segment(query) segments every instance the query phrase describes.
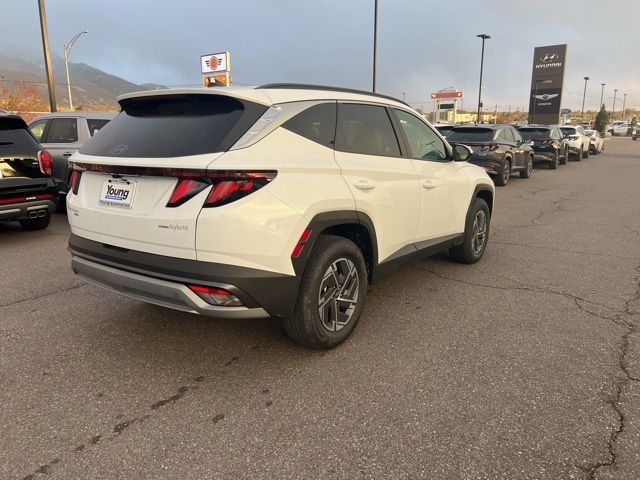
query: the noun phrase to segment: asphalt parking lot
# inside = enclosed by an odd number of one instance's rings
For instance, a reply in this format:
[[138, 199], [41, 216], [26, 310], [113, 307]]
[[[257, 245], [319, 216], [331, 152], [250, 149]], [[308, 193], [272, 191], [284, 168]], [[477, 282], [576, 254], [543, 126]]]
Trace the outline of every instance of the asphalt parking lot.
[[18, 226], [0, 224], [2, 289], [0, 295], [0, 479], [177, 478], [231, 478], [640, 479], [640, 239], [640, 142], [609, 138], [604, 154], [552, 170], [537, 168], [529, 181], [513, 176], [508, 186], [498, 189], [489, 245], [483, 260], [475, 266], [458, 265], [443, 254], [417, 263], [372, 287], [362, 321], [352, 337], [342, 346], [327, 352], [309, 351], [292, 343], [276, 321], [233, 321], [202, 318], [140, 303], [85, 284], [71, 274], [66, 244], [69, 231], [64, 214], [57, 214], [50, 228], [42, 232], [23, 232]]

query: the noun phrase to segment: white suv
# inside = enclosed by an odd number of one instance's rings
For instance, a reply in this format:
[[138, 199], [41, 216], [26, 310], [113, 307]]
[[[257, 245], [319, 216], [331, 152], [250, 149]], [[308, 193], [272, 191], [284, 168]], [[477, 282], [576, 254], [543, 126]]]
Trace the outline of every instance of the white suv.
[[481, 258], [487, 245], [494, 194], [493, 183], [482, 168], [466, 163], [469, 147], [448, 144], [421, 116], [399, 100], [364, 92], [326, 87], [276, 84], [253, 88], [180, 89], [127, 94], [118, 99], [123, 111], [71, 157], [73, 176], [67, 202], [72, 234], [69, 242], [74, 272], [87, 281], [134, 298], [183, 311], [227, 318], [280, 317], [292, 339], [312, 348], [329, 348], [346, 340], [362, 313], [368, 286], [403, 263], [448, 248], [454, 260], [472, 264]]
[[575, 160], [579, 161], [583, 158], [588, 158], [590, 151], [590, 138], [586, 136], [584, 128], [579, 125], [572, 126], [570, 125], [562, 125], [560, 128], [563, 134], [570, 153], [574, 158]]

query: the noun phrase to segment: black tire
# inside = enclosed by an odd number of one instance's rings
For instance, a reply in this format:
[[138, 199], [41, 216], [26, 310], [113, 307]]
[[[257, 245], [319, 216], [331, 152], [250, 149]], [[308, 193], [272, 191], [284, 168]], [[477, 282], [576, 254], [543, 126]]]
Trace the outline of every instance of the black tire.
[[50, 223], [51, 219], [51, 213], [47, 212], [45, 216], [32, 219], [19, 220], [20, 225], [23, 229], [33, 231], [37, 230], [41, 230], [47, 228]]
[[577, 161], [581, 161], [582, 158], [584, 153], [583, 153], [582, 149], [581, 151], [575, 154], [574, 155], [574, 160]]
[[585, 159], [589, 157], [589, 153], [590, 149], [589, 145], [585, 150], [583, 144], [582, 151], [582, 158]]
[[565, 165], [568, 163], [569, 159], [569, 153], [568, 148], [565, 148], [564, 154], [560, 160], [560, 165]]
[[[489, 237], [490, 223], [490, 211], [486, 202], [482, 199], [476, 197], [468, 213], [465, 224], [464, 238], [463, 243], [454, 247], [449, 249], [450, 257], [455, 261], [460, 263], [471, 264], [478, 262], [482, 257], [486, 249]], [[484, 212], [485, 220], [485, 233], [482, 245], [478, 250], [474, 244], [475, 239], [474, 234], [474, 224], [480, 211]]]
[[[323, 235], [316, 242], [303, 274], [297, 301], [293, 315], [282, 320], [284, 327], [290, 337], [296, 342], [306, 347], [317, 349], [327, 349], [335, 347], [345, 341], [356, 327], [364, 306], [368, 284], [367, 270], [362, 253], [354, 243], [342, 237]], [[335, 269], [337, 276], [325, 275], [339, 262], [355, 270], [357, 286], [355, 290], [355, 301], [343, 312], [334, 299], [338, 289], [344, 292], [347, 285], [353, 286], [353, 277], [343, 276], [339, 268]], [[331, 315], [323, 320], [320, 314], [320, 299], [323, 289], [327, 294], [327, 314], [333, 312], [335, 318], [333, 331], [325, 326]], [[337, 313], [348, 314], [351, 307], [353, 308], [343, 325], [339, 325]], [[335, 283], [336, 287], [332, 290], [329, 283]], [[345, 285], [338, 283], [346, 279]]]
[[529, 156], [527, 159], [524, 169], [520, 171], [520, 177], [526, 179], [531, 177], [533, 170], [533, 156]]
[[494, 178], [495, 185], [500, 186], [504, 186], [508, 183], [511, 172], [511, 167], [510, 160], [506, 160], [504, 166], [498, 170]]
[[555, 170], [556, 169], [557, 169], [560, 162], [560, 153], [561, 152], [557, 151], [555, 156], [554, 161], [550, 162], [549, 165], [549, 169]]
[[638, 137], [634, 136], [632, 138], [633, 141], [636, 141]]
[[596, 148], [598, 147], [594, 148], [592, 152], [591, 153], [591, 154], [596, 155], [600, 154], [599, 153], [598, 149]]

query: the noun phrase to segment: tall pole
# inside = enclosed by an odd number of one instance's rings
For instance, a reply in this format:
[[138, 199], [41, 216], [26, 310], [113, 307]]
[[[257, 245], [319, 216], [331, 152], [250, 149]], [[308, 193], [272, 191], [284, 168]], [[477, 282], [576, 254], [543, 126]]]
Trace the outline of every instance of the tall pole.
[[603, 103], [604, 88], [606, 84], [605, 83], [601, 83], [601, 88], [602, 86], [601, 93], [601, 97], [600, 102], [599, 109], [602, 107]]
[[378, 0], [374, 0], [374, 27], [373, 50], [373, 70], [372, 79], [373, 77], [372, 86], [372, 90], [375, 94], [376, 90], [376, 70], [377, 48], [377, 36], [378, 14]]
[[483, 68], [484, 56], [485, 40], [492, 38], [487, 34], [480, 34], [476, 36], [482, 39], [481, 61], [480, 70], [479, 88], [477, 116], [476, 123], [480, 123], [480, 117], [482, 102], [481, 95], [482, 97], [482, 88]]
[[589, 79], [588, 75], [584, 77], [585, 82], [583, 96], [582, 108], [581, 113], [580, 121], [582, 124], [583, 119], [585, 102], [586, 94], [587, 83]]
[[615, 108], [616, 98], [618, 89], [614, 89], [614, 95], [612, 111], [611, 119], [612, 121], [614, 120]]
[[55, 87], [50, 53], [45, 7], [44, 0], [38, 0], [39, 14], [43, 46], [45, 65], [48, 87], [48, 93], [50, 105], [50, 112], [57, 112], [55, 92]]
[[623, 96], [623, 103], [622, 116], [622, 120], [625, 121], [626, 105], [626, 97], [627, 95], [626, 92]]
[[70, 51], [74, 44], [78, 39], [82, 35], [88, 33], [86, 30], [77, 34], [72, 38], [68, 44], [64, 46], [64, 54], [65, 66], [67, 81], [68, 94], [70, 110], [74, 111], [72, 99], [70, 79], [68, 65], [68, 59]]

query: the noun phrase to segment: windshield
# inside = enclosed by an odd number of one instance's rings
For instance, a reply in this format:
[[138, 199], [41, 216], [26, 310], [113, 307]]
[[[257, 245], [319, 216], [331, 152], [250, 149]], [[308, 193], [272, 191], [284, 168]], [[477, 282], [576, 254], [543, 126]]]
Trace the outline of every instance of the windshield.
[[494, 135], [494, 129], [471, 127], [454, 127], [447, 135], [447, 140], [456, 142], [488, 142], [492, 140]]
[[550, 135], [550, 130], [545, 128], [518, 128], [519, 131], [524, 139], [529, 140], [545, 140], [549, 139]]

